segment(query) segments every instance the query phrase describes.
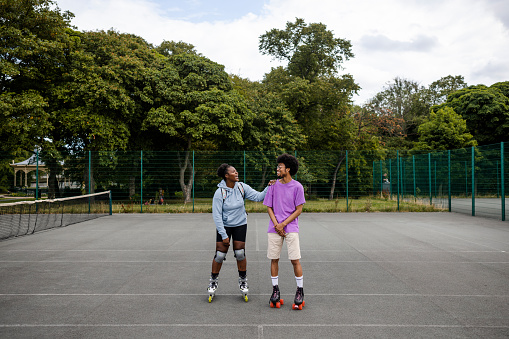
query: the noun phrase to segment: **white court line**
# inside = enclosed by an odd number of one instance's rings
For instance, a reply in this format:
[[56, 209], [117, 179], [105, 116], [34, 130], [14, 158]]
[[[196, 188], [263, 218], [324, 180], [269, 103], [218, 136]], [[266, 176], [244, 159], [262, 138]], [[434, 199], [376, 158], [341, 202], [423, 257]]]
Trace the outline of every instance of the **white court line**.
[[[0, 263], [79, 263], [210, 263], [210, 261], [204, 260], [129, 260], [56, 260], [0, 260]], [[332, 260], [328, 261], [324, 260], [319, 261], [307, 260], [301, 260], [301, 263], [411, 263], [448, 264], [509, 264], [509, 261], [437, 261], [415, 260], [378, 260], [374, 261], [366, 260], [358, 260], [342, 261]], [[268, 260], [260, 261], [248, 260], [249, 263], [265, 263], [269, 262]], [[283, 258], [280, 260], [284, 261], [288, 259]]]
[[260, 327], [308, 327], [312, 328], [317, 327], [367, 327], [398, 328], [471, 328], [494, 329], [504, 329], [509, 328], [507, 325], [471, 325], [467, 324], [463, 325], [457, 325], [453, 324], [449, 325], [429, 324], [315, 324], [285, 324], [281, 323], [275, 324], [233, 324], [229, 323], [221, 324], [216, 323], [210, 324], [159, 324], [154, 324], [0, 324], [0, 328], [25, 328], [48, 327], [257, 327], [259, 330]]
[[[21, 296], [25, 297], [29, 296], [56, 297], [60, 296], [67, 297], [82, 296], [127, 297], [153, 296], [160, 297], [178, 297], [201, 296], [207, 296], [207, 293], [126, 293], [59, 293], [61, 294], [53, 293], [0, 293], [0, 297], [6, 297]], [[394, 293], [382, 294], [384, 293], [376, 294], [347, 293], [343, 294], [323, 293], [306, 293], [306, 296], [319, 297], [325, 296], [328, 297], [423, 297], [428, 298], [432, 297], [447, 298], [509, 298], [509, 295], [461, 295], [420, 294], [398, 294]], [[221, 293], [220, 296], [238, 296], [240, 293]], [[250, 296], [267, 296], [267, 293], [249, 293]], [[280, 294], [285, 296], [294, 294]]]
[[[326, 252], [349, 253], [508, 253], [504, 250], [486, 250], [482, 251], [476, 250], [459, 250], [455, 251], [441, 250], [376, 250], [369, 249], [363, 250], [348, 250], [326, 249], [301, 249], [301, 252]], [[76, 249], [0, 249], [0, 253], [3, 252], [135, 252], [133, 253], [140, 252], [210, 252], [210, 250], [197, 249], [195, 250], [178, 249], [174, 250], [169, 249], [161, 250], [143, 250], [123, 249], [119, 250], [97, 249], [84, 250]], [[246, 251], [256, 251], [252, 250], [246, 249]], [[257, 251], [261, 251], [258, 249], [255, 250]]]

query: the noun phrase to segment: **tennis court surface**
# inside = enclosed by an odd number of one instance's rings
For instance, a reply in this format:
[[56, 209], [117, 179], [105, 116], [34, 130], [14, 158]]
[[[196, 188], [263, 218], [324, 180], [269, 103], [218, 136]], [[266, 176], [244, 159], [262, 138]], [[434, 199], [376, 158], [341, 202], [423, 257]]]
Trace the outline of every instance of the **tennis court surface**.
[[452, 213], [305, 213], [300, 217], [302, 260], [306, 306], [300, 311], [290, 310], [297, 284], [284, 247], [280, 265], [279, 283], [285, 304], [279, 309], [269, 308], [269, 297], [272, 290], [266, 248], [267, 214], [248, 215], [247, 259], [250, 290], [249, 301], [244, 303], [238, 290], [236, 264], [232, 252], [228, 254], [222, 269], [216, 298], [209, 304], [206, 290], [214, 252], [215, 230], [211, 214], [116, 214], [56, 229], [0, 241], [0, 338], [7, 338], [294, 338], [509, 338], [509, 223], [501, 221]]

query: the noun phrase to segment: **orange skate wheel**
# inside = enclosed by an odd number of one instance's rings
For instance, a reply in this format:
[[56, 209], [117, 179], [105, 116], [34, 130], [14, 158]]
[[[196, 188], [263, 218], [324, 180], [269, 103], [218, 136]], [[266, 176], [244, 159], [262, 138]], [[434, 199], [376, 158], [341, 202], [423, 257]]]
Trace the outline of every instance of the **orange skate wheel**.
[[298, 307], [299, 310], [302, 310], [303, 306], [303, 304], [300, 304]]
[[280, 308], [281, 307], [281, 303], [280, 302], [276, 302], [276, 308]]
[[292, 307], [292, 309], [297, 309], [295, 304], [293, 302]]
[[282, 299], [280, 299], [280, 304], [283, 305], [284, 304], [284, 300]]
[[304, 308], [305, 305], [305, 301], [304, 300], [302, 304]]
[[275, 306], [271, 300], [270, 302], [270, 307], [272, 308], [276, 307]]

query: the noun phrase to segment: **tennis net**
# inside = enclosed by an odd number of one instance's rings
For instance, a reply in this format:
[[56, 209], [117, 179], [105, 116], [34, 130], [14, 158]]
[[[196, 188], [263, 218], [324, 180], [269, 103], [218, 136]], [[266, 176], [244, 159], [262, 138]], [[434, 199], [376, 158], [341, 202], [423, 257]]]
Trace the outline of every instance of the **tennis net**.
[[5, 239], [18, 236], [30, 234], [40, 231], [58, 227], [62, 227], [108, 215], [111, 215], [111, 198], [110, 191], [98, 193], [66, 198], [51, 199], [0, 204], [0, 239]]

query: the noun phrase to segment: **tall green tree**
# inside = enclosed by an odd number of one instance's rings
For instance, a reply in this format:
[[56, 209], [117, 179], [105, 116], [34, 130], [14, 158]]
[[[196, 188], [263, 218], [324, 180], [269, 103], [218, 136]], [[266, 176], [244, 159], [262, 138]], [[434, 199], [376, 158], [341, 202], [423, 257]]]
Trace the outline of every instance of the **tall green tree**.
[[[54, 130], [51, 120], [53, 115], [53, 108], [49, 98], [56, 87], [62, 83], [64, 68], [73, 45], [73, 41], [69, 38], [70, 22], [73, 16], [71, 12], [62, 12], [52, 0], [5, 0], [0, 3], [0, 79], [0, 140], [0, 150], [16, 156], [25, 150], [33, 151], [36, 146], [40, 147], [44, 145], [53, 148], [52, 143], [48, 142], [48, 137]], [[54, 196], [56, 169], [50, 171], [50, 196]], [[52, 162], [51, 153], [40, 154], [48, 165]]]
[[466, 121], [456, 114], [452, 108], [448, 107], [440, 108], [436, 113], [432, 111], [422, 124], [418, 127], [419, 139], [414, 148], [418, 150], [439, 151], [443, 150], [458, 149], [476, 146], [477, 142], [473, 138], [472, 134], [468, 133]]
[[429, 104], [436, 105], [444, 103], [447, 99], [448, 95], [454, 92], [467, 87], [467, 84], [464, 80], [464, 76], [456, 76], [448, 75], [430, 84], [428, 88]]
[[157, 77], [153, 95], [154, 105], [149, 111], [143, 123], [142, 128], [150, 133], [156, 139], [162, 140], [153, 146], [163, 149], [176, 149], [181, 150], [179, 163], [180, 171], [180, 177], [179, 181], [186, 201], [191, 199], [193, 173], [190, 158], [191, 150], [206, 140], [215, 145], [219, 149], [223, 147], [235, 147], [235, 145], [243, 145], [242, 133], [244, 125], [243, 120], [250, 112], [242, 96], [235, 90], [223, 66], [199, 55], [181, 53], [169, 57], [165, 66], [152, 76]]
[[354, 56], [351, 50], [351, 42], [347, 40], [339, 38], [335, 38], [333, 32], [327, 29], [326, 25], [322, 23], [316, 23], [306, 24], [302, 18], [296, 18], [295, 22], [287, 22], [285, 30], [275, 29], [275, 28], [260, 36], [259, 49], [262, 54], [266, 54], [280, 60], [289, 62], [287, 68], [290, 75], [296, 76], [311, 81], [321, 76], [328, 76], [335, 75], [340, 68], [343, 62]]
[[382, 91], [376, 94], [367, 104], [382, 115], [384, 111], [390, 111], [397, 118], [402, 119], [402, 125], [404, 133], [409, 140], [413, 141], [417, 139], [417, 128], [424, 117], [428, 114], [430, 106], [428, 102], [425, 88], [415, 81], [396, 77], [393, 81], [387, 84]]
[[478, 85], [465, 88], [450, 94], [447, 100], [444, 104], [434, 107], [435, 110], [445, 107], [450, 107], [466, 121], [468, 130], [481, 146], [482, 145], [506, 141], [509, 134], [509, 98], [505, 96], [499, 88], [500, 85], [489, 87], [482, 85]]

